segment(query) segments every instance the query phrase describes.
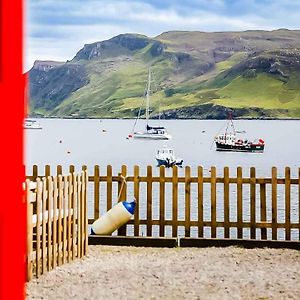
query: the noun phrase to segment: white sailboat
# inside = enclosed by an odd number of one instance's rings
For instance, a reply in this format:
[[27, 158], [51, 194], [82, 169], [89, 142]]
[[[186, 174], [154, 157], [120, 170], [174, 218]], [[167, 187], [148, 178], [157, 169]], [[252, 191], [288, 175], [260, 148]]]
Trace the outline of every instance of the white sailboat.
[[[151, 80], [151, 72], [149, 68], [146, 96], [146, 111], [145, 115], [146, 121], [146, 126], [144, 131], [142, 132], [135, 131], [135, 126], [138, 122], [136, 121], [133, 129], [131, 134], [128, 135], [128, 138], [142, 139], [161, 140], [167, 140], [171, 139], [171, 135], [167, 133], [167, 131], [165, 127], [161, 126], [155, 126], [149, 125], [149, 116], [150, 106]], [[139, 119], [140, 111], [139, 113], [138, 117]]]

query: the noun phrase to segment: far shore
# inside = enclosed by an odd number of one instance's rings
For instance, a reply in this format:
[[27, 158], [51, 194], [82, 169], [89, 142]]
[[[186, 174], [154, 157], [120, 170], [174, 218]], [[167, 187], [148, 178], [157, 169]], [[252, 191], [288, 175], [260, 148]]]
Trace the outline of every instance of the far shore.
[[[103, 120], [134, 120], [137, 118], [116, 118], [96, 117], [66, 117], [46, 116], [29, 116], [26, 118], [37, 119], [70, 119], [74, 120], [79, 119], [84, 119]], [[261, 120], [265, 121], [269, 120], [290, 121], [296, 121], [300, 120], [300, 118], [270, 118], [272, 117], [264, 118], [247, 118], [237, 117], [233, 119], [236, 120]], [[226, 118], [210, 119], [212, 118], [179, 118], [175, 119], [171, 118], [162, 118], [161, 120], [167, 121], [170, 120], [194, 120], [209, 121], [213, 121], [226, 120]], [[158, 120], [158, 118], [153, 118], [153, 120]], [[144, 120], [146, 119], [142, 118], [140, 119]]]

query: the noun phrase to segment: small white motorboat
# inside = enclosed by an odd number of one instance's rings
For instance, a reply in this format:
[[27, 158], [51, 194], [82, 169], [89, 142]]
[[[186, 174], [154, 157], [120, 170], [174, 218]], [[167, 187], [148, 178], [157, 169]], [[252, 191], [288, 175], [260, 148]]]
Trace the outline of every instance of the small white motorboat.
[[183, 162], [183, 159], [179, 158], [176, 158], [174, 150], [165, 146], [164, 147], [160, 149], [157, 151], [156, 158], [158, 166], [159, 166], [163, 165], [167, 167], [171, 167], [175, 165], [178, 166], [182, 166]]
[[42, 126], [35, 120], [29, 119], [25, 119], [23, 126], [24, 129], [42, 129]]

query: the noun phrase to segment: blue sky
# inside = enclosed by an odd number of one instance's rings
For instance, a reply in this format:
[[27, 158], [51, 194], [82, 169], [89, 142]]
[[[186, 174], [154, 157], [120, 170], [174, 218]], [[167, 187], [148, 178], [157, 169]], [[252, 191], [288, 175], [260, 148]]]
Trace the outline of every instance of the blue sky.
[[25, 18], [26, 22], [25, 29], [25, 71], [32, 67], [34, 60], [52, 60], [65, 61], [73, 58], [77, 51], [85, 44], [108, 39], [121, 33], [138, 33], [153, 37], [163, 32], [171, 30], [226, 31], [238, 31], [255, 29], [272, 30], [280, 28], [300, 29], [300, 0], [190, 0], [92, 0], [27, 0], [26, 5]]

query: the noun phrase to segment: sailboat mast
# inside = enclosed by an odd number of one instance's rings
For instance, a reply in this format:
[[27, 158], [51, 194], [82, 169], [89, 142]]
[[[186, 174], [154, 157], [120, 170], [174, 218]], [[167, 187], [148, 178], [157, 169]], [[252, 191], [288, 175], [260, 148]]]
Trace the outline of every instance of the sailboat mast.
[[147, 91], [146, 98], [146, 122], [148, 126], [149, 113], [150, 105], [150, 90], [151, 74], [150, 70], [149, 68], [148, 79]]

